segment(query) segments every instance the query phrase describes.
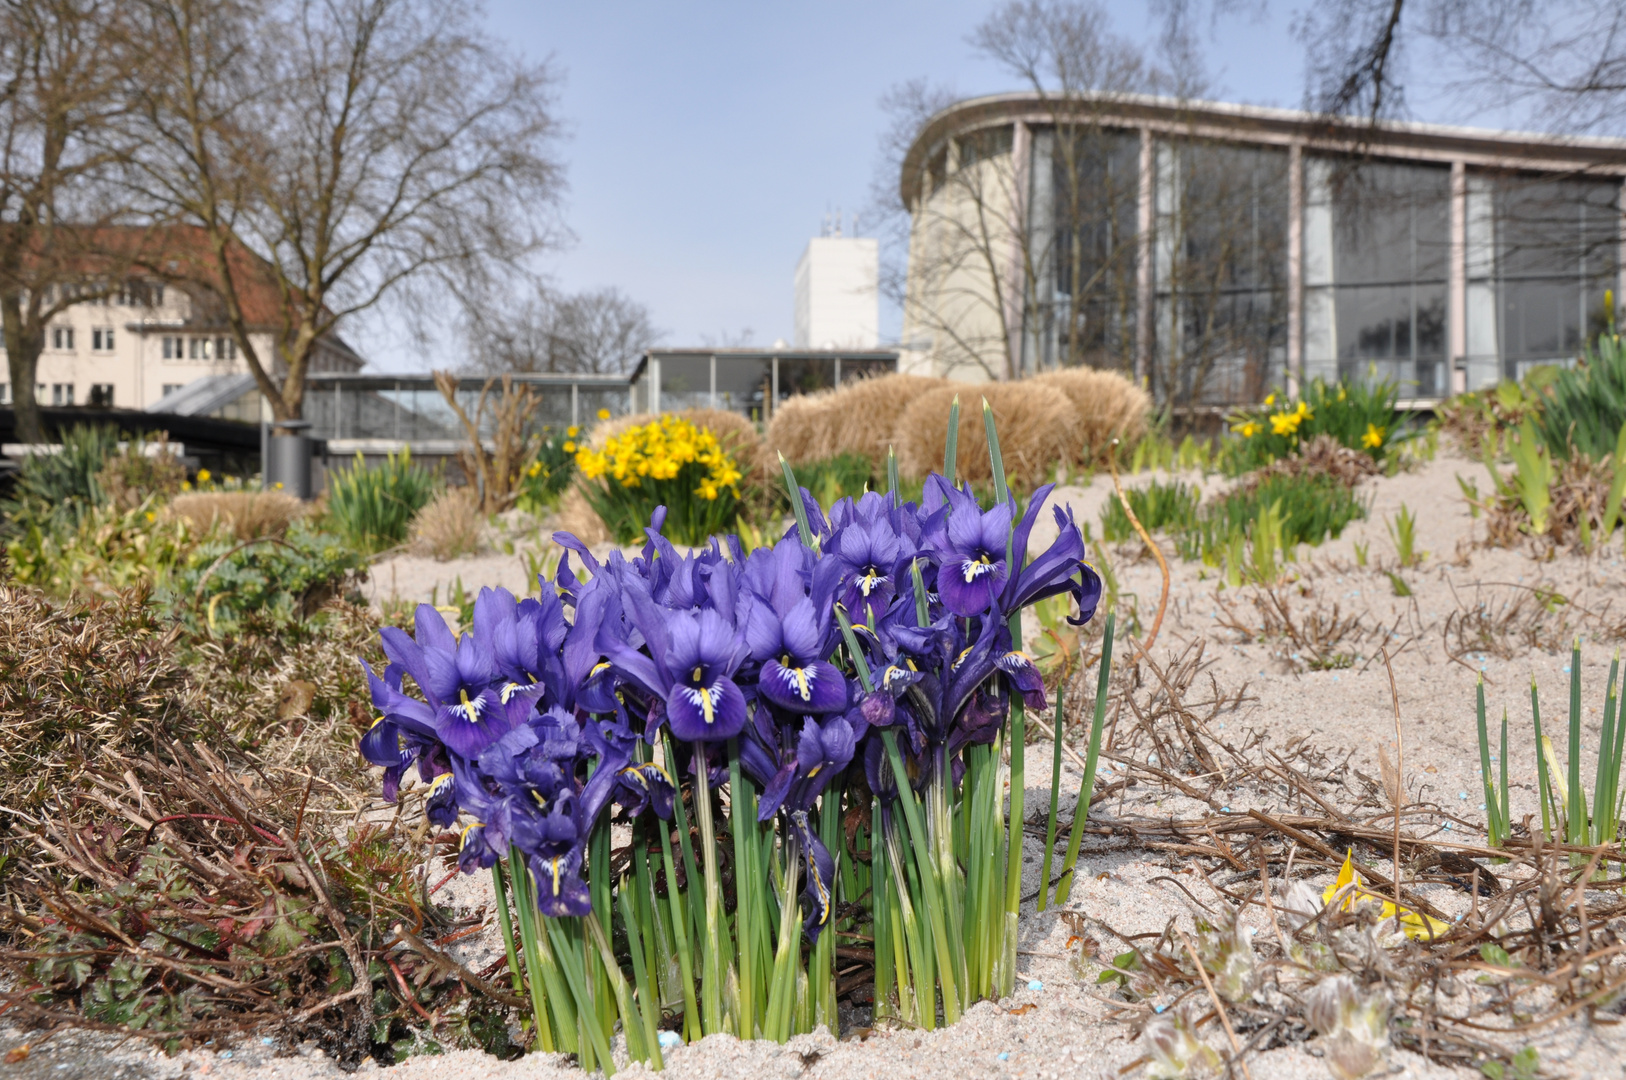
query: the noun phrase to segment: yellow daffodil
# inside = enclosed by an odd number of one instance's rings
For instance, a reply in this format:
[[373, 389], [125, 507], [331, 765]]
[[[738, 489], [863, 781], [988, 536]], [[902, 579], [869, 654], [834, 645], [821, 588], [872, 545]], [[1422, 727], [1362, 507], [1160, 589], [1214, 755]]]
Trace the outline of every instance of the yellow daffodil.
[[1270, 418], [1273, 434], [1280, 436], [1290, 436], [1296, 433], [1297, 429], [1302, 421], [1302, 417], [1297, 413], [1273, 413]]
[[1269, 407], [1275, 405], [1276, 395], [1274, 392], [1266, 397], [1263, 402], [1264, 406]]
[[610, 419], [610, 413], [608, 409], [602, 408], [597, 411], [596, 417], [601, 421]]
[[1386, 429], [1371, 423], [1367, 424], [1366, 431], [1361, 440], [1363, 446], [1369, 448], [1377, 448], [1382, 445], [1386, 434]]
[[197, 483], [204, 484], [208, 483], [211, 478], [211, 473], [206, 469], [200, 469], [197, 474]]
[[563, 450], [567, 453], [574, 453], [576, 449], [576, 445], [574, 441], [566, 441], [563, 445]]
[[570, 425], [566, 430], [567, 437], [573, 439], [577, 437], [580, 431], [579, 427], [575, 425]]
[[1237, 424], [1232, 427], [1233, 432], [1240, 434], [1245, 438], [1253, 438], [1262, 430], [1261, 425], [1251, 419]]
[[[1323, 904], [1332, 904], [1335, 898], [1342, 896], [1337, 910], [1352, 911], [1358, 907], [1376, 901], [1381, 903], [1379, 918], [1383, 921], [1394, 919], [1398, 908], [1392, 901], [1368, 890], [1353, 865], [1352, 850], [1346, 850], [1346, 858], [1335, 882], [1323, 892]], [[1399, 921], [1402, 932], [1410, 938], [1431, 940], [1448, 932], [1451, 926], [1424, 914], [1399, 908]]]

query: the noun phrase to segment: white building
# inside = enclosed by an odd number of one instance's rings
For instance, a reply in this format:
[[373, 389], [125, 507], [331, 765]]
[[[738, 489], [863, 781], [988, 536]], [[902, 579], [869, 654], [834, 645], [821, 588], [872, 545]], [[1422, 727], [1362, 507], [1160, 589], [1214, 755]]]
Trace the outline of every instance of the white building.
[[[104, 297], [75, 303], [56, 317], [47, 328], [36, 374], [36, 400], [43, 406], [101, 406], [143, 410], [203, 378], [216, 381], [249, 373], [215, 294], [206, 285], [132, 274], [125, 284]], [[250, 324], [250, 338], [261, 361], [281, 376], [275, 350], [279, 296], [268, 274], [251, 275], [241, 288], [243, 307]], [[310, 369], [314, 372], [355, 372], [365, 364], [361, 357], [332, 334], [319, 343]], [[211, 413], [226, 418], [256, 421], [261, 417], [257, 391], [245, 383], [245, 394]], [[165, 248], [184, 249], [198, 242], [198, 231], [181, 227], [169, 230]], [[9, 382], [0, 382], [0, 405], [9, 405], [14, 398]], [[236, 272], [251, 271], [256, 261], [245, 255]], [[183, 257], [166, 261], [171, 267], [196, 264]], [[7, 377], [0, 342], [0, 380]]]
[[797, 266], [795, 276], [795, 349], [845, 349], [874, 350], [879, 346], [878, 243], [874, 238], [842, 237], [838, 235], [811, 239]]

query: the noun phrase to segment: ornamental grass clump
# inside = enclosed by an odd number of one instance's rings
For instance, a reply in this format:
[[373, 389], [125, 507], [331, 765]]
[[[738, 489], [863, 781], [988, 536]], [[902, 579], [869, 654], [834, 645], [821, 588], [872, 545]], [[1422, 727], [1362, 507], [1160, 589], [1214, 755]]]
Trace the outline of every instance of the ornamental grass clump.
[[605, 441], [603, 447], [578, 449], [575, 461], [583, 480], [579, 490], [619, 543], [635, 543], [659, 506], [667, 509], [662, 519], [669, 523], [670, 540], [695, 546], [733, 526], [743, 504], [740, 482], [745, 478], [732, 450], [714, 432], [683, 417], [669, 414], [627, 429]]
[[331, 470], [327, 482], [327, 524], [362, 551], [377, 552], [397, 545], [405, 541], [411, 520], [434, 496], [438, 483], [435, 474], [412, 460], [410, 447], [404, 447], [399, 455], [391, 453], [377, 466], [369, 467], [359, 451], [352, 466]]
[[[535, 1049], [575, 1053], [584, 1069], [614, 1070], [611, 1045], [619, 1030], [631, 1059], [661, 1067], [663, 1025], [690, 1041], [719, 1032], [781, 1041], [822, 1024], [838, 1029], [837, 938], [873, 939], [875, 1011], [927, 1029], [956, 1020], [974, 1001], [1010, 994], [1015, 977], [1022, 860], [1024, 710], [1047, 707], [1041, 673], [1020, 647], [1021, 611], [1053, 597], [1066, 599], [1080, 625], [1094, 614], [1102, 589], [1070, 512], [1054, 510], [1057, 538], [1033, 559], [1026, 552], [1050, 487], [1022, 505], [1001, 486], [991, 507], [934, 473], [919, 504], [875, 491], [823, 508], [784, 465], [798, 523], [779, 542], [747, 551], [732, 535], [684, 555], [666, 537], [667, 507], [654, 508], [640, 555], [599, 560], [574, 535], [555, 534], [585, 573], [565, 557], [534, 599], [486, 588], [475, 598], [468, 633], [455, 637], [435, 607], [419, 607], [413, 631], [383, 629], [387, 668], [367, 672], [378, 717], [360, 744], [393, 801], [408, 769], [428, 784], [425, 813], [435, 826], [460, 830], [459, 867], [492, 872], [513, 989], [529, 1003]], [[1003, 473], [990, 414], [984, 411], [994, 477]], [[956, 472], [951, 439], [944, 474]]]

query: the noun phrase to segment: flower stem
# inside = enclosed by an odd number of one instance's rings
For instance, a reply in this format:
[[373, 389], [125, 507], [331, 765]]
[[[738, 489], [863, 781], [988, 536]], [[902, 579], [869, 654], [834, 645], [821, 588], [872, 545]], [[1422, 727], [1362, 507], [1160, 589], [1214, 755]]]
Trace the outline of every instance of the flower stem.
[[1063, 873], [1055, 894], [1057, 904], [1064, 903], [1069, 896], [1084, 826], [1092, 797], [1100, 748], [1110, 677], [1115, 624], [1115, 612], [1109, 612], [1106, 621], [1099, 670], [1097, 692], [1086, 759], [1085, 772], [1080, 784], [1078, 799], [1074, 809], [1067, 852], [1063, 865]]
[[1063, 702], [1065, 685], [1058, 685], [1056, 692], [1056, 704], [1053, 722], [1053, 757], [1050, 787], [1050, 802], [1045, 844], [1042, 861], [1036, 911], [1043, 912], [1046, 907], [1053, 851], [1058, 830], [1059, 789], [1061, 777], [1063, 738]]

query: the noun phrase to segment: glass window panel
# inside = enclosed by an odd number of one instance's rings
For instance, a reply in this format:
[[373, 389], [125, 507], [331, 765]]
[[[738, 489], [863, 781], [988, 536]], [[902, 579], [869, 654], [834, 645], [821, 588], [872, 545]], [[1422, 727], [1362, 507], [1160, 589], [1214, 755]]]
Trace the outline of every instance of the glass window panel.
[[811, 393], [834, 386], [834, 358], [789, 358], [783, 357], [778, 360], [778, 400], [784, 400], [794, 395]]
[[606, 388], [582, 386], [579, 389], [579, 411], [580, 425], [588, 431], [598, 422], [600, 410], [607, 411], [611, 417], [621, 416], [627, 413], [629, 408], [629, 391], [623, 387]]
[[1037, 317], [1051, 341], [1045, 349], [1061, 365], [1121, 366], [1122, 359], [1133, 354], [1138, 243], [1136, 239], [1139, 184], [1139, 134], [1131, 132], [1085, 128], [1056, 135], [1051, 161], [1055, 230], [1050, 254], [1054, 282], [1050, 296], [1039, 296]]
[[717, 356], [716, 361], [716, 404], [718, 408], [739, 412], [758, 422], [763, 421], [763, 407], [771, 392], [772, 362], [769, 358]]
[[660, 406], [663, 411], [710, 407], [711, 402], [711, 356], [675, 356], [667, 355], [660, 358]]
[[859, 359], [843, 358], [841, 362], [841, 380], [844, 385], [860, 378], [876, 377], [894, 372], [896, 368], [896, 361], [880, 359]]
[[1446, 280], [1449, 263], [1449, 168], [1372, 162], [1352, 167], [1334, 169], [1331, 179], [1334, 225], [1334, 277], [1338, 285], [1387, 284], [1418, 280]]

